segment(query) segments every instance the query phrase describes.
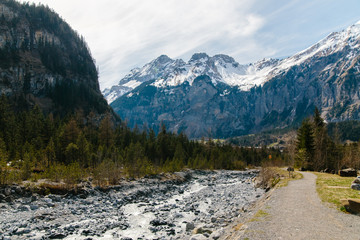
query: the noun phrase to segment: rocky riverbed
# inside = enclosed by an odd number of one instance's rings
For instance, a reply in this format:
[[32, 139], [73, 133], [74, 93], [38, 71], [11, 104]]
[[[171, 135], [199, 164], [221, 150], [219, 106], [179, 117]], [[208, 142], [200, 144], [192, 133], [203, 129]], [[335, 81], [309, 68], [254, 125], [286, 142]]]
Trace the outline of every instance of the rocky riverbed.
[[188, 171], [177, 173], [175, 179], [162, 180], [158, 178], [146, 178], [136, 181], [125, 181], [120, 185], [105, 189], [95, 188], [90, 185], [84, 187], [87, 194], [73, 195], [74, 194], [58, 195], [51, 194], [44, 196], [36, 194], [28, 194], [12, 200], [9, 196], [18, 194], [22, 191], [17, 187], [3, 189], [2, 198], [0, 205], [0, 239], [158, 239], [201, 239], [205, 238], [216, 239], [223, 234], [224, 228], [235, 218], [242, 217], [246, 212], [247, 207], [254, 202], [264, 194], [264, 190], [254, 187], [253, 178], [257, 175], [257, 171]]

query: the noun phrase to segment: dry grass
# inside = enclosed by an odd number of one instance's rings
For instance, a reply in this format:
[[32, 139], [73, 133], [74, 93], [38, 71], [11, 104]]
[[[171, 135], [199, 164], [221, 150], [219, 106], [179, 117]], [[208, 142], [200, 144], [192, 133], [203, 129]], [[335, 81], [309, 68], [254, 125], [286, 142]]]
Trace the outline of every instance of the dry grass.
[[243, 223], [240, 223], [233, 227], [234, 228], [234, 230], [238, 231], [243, 227]]
[[265, 212], [265, 211], [260, 209], [254, 216], [250, 221], [250, 222], [259, 221], [266, 219], [268, 216], [269, 218], [269, 213]]
[[290, 181], [295, 180], [302, 179], [303, 177], [303, 175], [301, 173], [297, 172], [291, 172], [290, 177], [288, 171], [282, 168], [274, 168], [276, 167], [272, 168], [275, 173], [279, 176], [279, 180], [280, 180], [276, 185], [276, 187], [282, 187], [287, 186]]
[[340, 201], [341, 199], [354, 198], [360, 199], [360, 192], [356, 190], [350, 188], [351, 184], [355, 177], [341, 177], [337, 175], [324, 173], [315, 173], [317, 176], [316, 185], [317, 183], [317, 191], [322, 201], [330, 203], [336, 205], [337, 208], [343, 209]]
[[284, 169], [277, 167], [262, 167], [260, 173], [258, 177], [258, 181], [257, 185], [258, 187], [267, 188], [282, 187], [287, 186], [289, 181], [295, 180], [303, 178], [302, 174], [297, 172], [292, 172], [291, 171], [290, 176], [288, 171]]

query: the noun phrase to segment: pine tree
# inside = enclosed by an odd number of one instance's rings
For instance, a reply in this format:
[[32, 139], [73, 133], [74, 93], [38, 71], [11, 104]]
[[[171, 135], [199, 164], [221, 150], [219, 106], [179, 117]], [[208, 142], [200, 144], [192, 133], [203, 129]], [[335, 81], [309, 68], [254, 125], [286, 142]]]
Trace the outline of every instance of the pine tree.
[[79, 155], [79, 149], [77, 145], [73, 143], [69, 143], [65, 150], [66, 162], [67, 163], [73, 163], [78, 161]]
[[78, 147], [78, 151], [79, 155], [78, 158], [80, 162], [80, 165], [85, 168], [89, 166], [90, 152], [90, 145], [85, 136], [83, 133], [80, 133], [76, 142], [76, 144]]
[[321, 116], [319, 109], [316, 107], [315, 106], [314, 113], [314, 117], [313, 119], [314, 123], [314, 127], [316, 128], [320, 128], [320, 129], [324, 128], [326, 124], [325, 123], [322, 117]]
[[63, 131], [60, 135], [61, 141], [61, 143], [64, 149], [71, 143], [75, 143], [77, 139], [79, 134], [80, 134], [80, 130], [76, 123], [75, 119], [71, 119], [66, 125]]
[[49, 168], [51, 164], [55, 162], [56, 158], [55, 149], [55, 145], [53, 139], [54, 138], [51, 138], [45, 150], [45, 154], [47, 159], [47, 167]]
[[181, 165], [184, 165], [186, 161], [187, 157], [187, 155], [183, 147], [182, 143], [178, 142], [175, 149], [174, 158], [175, 159], [180, 162]]
[[7, 150], [6, 152], [6, 147], [5, 143], [1, 137], [0, 140], [0, 185], [3, 185], [7, 183], [7, 178], [9, 173], [7, 165], [8, 155]]
[[314, 134], [313, 127], [309, 119], [305, 119], [302, 123], [301, 127], [298, 129], [297, 142], [297, 146], [296, 165], [299, 167], [304, 168], [308, 170], [313, 170], [313, 166], [312, 162], [314, 155]]
[[56, 129], [54, 117], [52, 113], [51, 113], [46, 117], [44, 125], [44, 140], [45, 142], [49, 142], [51, 138], [55, 135], [55, 131]]
[[111, 121], [111, 117], [110, 114], [107, 114], [103, 120], [101, 121], [99, 129], [99, 141], [100, 145], [102, 145], [108, 148], [114, 143], [114, 132], [113, 125]]
[[22, 163], [21, 170], [21, 174], [22, 180], [26, 180], [30, 178], [31, 177], [33, 161], [32, 156], [32, 154], [28, 152], [25, 152], [24, 157]]
[[[0, 99], [0, 138], [2, 138], [6, 146], [9, 156], [10, 160], [14, 158], [18, 149], [18, 141], [20, 141], [20, 137], [17, 131], [18, 129], [16, 122], [16, 118], [14, 113], [7, 98], [3, 93]], [[20, 143], [23, 144], [24, 142]]]
[[[157, 162], [157, 165], [160, 166], [166, 161], [166, 159], [170, 157], [170, 146], [169, 135], [166, 130], [166, 128], [164, 124], [162, 124], [161, 127], [161, 129], [157, 137], [156, 142], [157, 147], [156, 148], [159, 158], [159, 162]], [[173, 157], [172, 155], [171, 158]]]
[[313, 166], [314, 170], [318, 171], [322, 170], [326, 168], [327, 155], [328, 155], [327, 149], [328, 141], [330, 140], [328, 136], [327, 131], [326, 125], [320, 114], [318, 108], [315, 108], [314, 113], [313, 123], [314, 133], [314, 153]]

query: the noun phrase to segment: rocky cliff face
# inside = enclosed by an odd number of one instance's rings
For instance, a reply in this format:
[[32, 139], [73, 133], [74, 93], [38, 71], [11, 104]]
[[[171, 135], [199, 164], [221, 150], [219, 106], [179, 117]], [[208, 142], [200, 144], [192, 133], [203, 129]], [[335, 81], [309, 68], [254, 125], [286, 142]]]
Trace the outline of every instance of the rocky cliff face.
[[281, 60], [264, 60], [253, 64], [241, 65], [237, 63], [230, 57], [223, 55], [210, 57], [205, 54], [195, 54], [187, 64], [181, 60], [172, 60], [166, 56], [162, 56], [141, 68], [134, 70], [121, 81], [119, 86], [130, 82], [135, 85], [127, 86], [132, 90], [119, 97], [111, 105], [122, 118], [126, 118], [131, 126], [145, 124], [156, 128], [162, 122], [166, 124], [170, 130], [177, 132], [183, 131], [191, 137], [211, 136], [216, 137], [227, 137], [256, 132], [267, 129], [280, 128], [297, 124], [306, 116], [310, 114], [316, 105], [322, 112], [322, 116], [328, 121], [337, 121], [360, 118], [359, 86], [360, 82], [360, 59], [359, 55], [360, 37], [360, 24], [358, 23], [341, 32], [333, 33], [313, 46], [291, 57]]
[[78, 110], [88, 112], [92, 110], [100, 113], [107, 110], [108, 106], [104, 100], [99, 89], [97, 70], [85, 41], [65, 22], [55, 13], [47, 7], [25, 4], [21, 4], [11, 0], [0, 0], [0, 93], [8, 95], [16, 104], [18, 108], [30, 107], [37, 103], [44, 111], [64, 114]]

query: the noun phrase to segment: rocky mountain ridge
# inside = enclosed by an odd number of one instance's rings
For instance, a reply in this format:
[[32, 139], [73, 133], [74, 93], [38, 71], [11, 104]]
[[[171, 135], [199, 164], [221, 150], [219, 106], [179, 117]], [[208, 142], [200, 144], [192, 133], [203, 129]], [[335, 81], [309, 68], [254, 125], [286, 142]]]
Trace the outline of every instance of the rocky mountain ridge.
[[114, 85], [111, 89], [106, 89], [102, 92], [110, 104], [119, 97], [134, 89], [143, 83], [152, 80], [157, 80], [152, 84], [157, 87], [164, 88], [170, 86], [176, 86], [188, 81], [191, 86], [197, 76], [206, 75], [210, 77], [215, 85], [218, 83], [224, 83], [230, 86], [239, 86], [239, 88], [246, 91], [257, 85], [261, 85], [265, 78], [265, 74], [271, 70], [280, 61], [276, 59], [264, 59], [255, 63], [245, 65], [241, 65], [231, 57], [226, 55], [220, 54], [211, 57], [204, 53], [195, 53], [187, 63], [180, 59], [174, 60], [165, 55], [162, 55], [156, 59], [147, 64], [142, 68], [135, 68], [121, 80], [118, 85]]
[[187, 63], [180, 59], [174, 60], [165, 55], [162, 55], [141, 68], [132, 69], [130, 73], [120, 80], [119, 84], [114, 86], [110, 89], [106, 89], [102, 92], [110, 104], [119, 97], [135, 88], [141, 84], [150, 80], [156, 80], [154, 86], [160, 87], [175, 86], [183, 83], [187, 81], [191, 84], [196, 77], [203, 75], [208, 75], [214, 83], [222, 82], [231, 86], [237, 86], [242, 90], [247, 91], [255, 86], [261, 86], [267, 81], [280, 74], [287, 71], [293, 66], [298, 65], [310, 60], [314, 57], [326, 56], [342, 50], [346, 47], [350, 47], [351, 49], [355, 49], [359, 47], [358, 43], [356, 40], [359, 36], [359, 22], [345, 30], [337, 33], [333, 33], [316, 44], [290, 57], [283, 59], [264, 59], [254, 63], [241, 65], [229, 56], [221, 54], [211, 57], [204, 53], [195, 53]]
[[[119, 86], [127, 84], [131, 91], [118, 98], [111, 105], [122, 118], [127, 119], [131, 126], [146, 124], [156, 128], [162, 121], [172, 131], [178, 132], [183, 131], [191, 137], [211, 136], [216, 137], [227, 137], [251, 133], [273, 128], [281, 128], [297, 124], [317, 106], [322, 112], [322, 116], [328, 121], [338, 121], [360, 118], [359, 67], [360, 22], [341, 31], [330, 35], [307, 49], [287, 58], [280, 60], [265, 59], [254, 64], [240, 65], [233, 58], [223, 55], [218, 55], [211, 57], [203, 53], [194, 55], [187, 64], [181, 60], [175, 60], [162, 56], [146, 65], [141, 69], [135, 69], [121, 81]], [[114, 91], [112, 97], [116, 98]]]

